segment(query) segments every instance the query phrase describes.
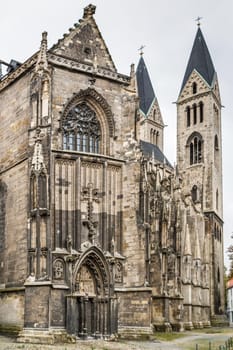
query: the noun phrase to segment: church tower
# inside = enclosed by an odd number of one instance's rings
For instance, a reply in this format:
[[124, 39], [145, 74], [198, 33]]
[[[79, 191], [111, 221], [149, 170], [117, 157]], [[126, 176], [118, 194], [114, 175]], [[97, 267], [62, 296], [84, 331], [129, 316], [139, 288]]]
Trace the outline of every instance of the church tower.
[[137, 89], [139, 100], [139, 111], [137, 131], [137, 138], [143, 141], [148, 142], [156, 146], [163, 152], [163, 134], [164, 124], [157, 99], [153, 88], [147, 68], [141, 52], [141, 56], [137, 68], [136, 73]]
[[[177, 163], [179, 171], [182, 175], [186, 192], [191, 194], [193, 205], [204, 212], [206, 219], [205, 230], [206, 234], [205, 241], [209, 242], [210, 260], [210, 266], [213, 270], [211, 274], [212, 278], [210, 291], [211, 309], [211, 315], [220, 314], [224, 308], [223, 281], [223, 239], [222, 232], [223, 220], [222, 197], [222, 146], [221, 123], [221, 101], [217, 76], [209, 51], [199, 24], [198, 28], [184, 77], [177, 103]], [[207, 253], [203, 250], [203, 259]], [[197, 233], [191, 231], [191, 236]], [[205, 242], [200, 242], [203, 247]]]

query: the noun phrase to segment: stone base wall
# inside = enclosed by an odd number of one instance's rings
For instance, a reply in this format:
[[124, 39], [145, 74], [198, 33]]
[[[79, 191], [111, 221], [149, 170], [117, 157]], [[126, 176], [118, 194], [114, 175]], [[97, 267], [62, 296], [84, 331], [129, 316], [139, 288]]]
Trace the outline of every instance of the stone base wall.
[[123, 289], [123, 288], [116, 291], [117, 296], [118, 300], [118, 328], [120, 333], [124, 329], [131, 329], [136, 327], [140, 327], [147, 330], [151, 329], [151, 288], [133, 288]]
[[5, 290], [0, 290], [0, 332], [9, 333], [13, 333], [17, 332], [23, 328], [24, 324], [24, 288], [9, 288]]
[[152, 319], [153, 329], [156, 331], [181, 331], [183, 328], [182, 316], [183, 308], [183, 298], [177, 297], [178, 298], [165, 296], [161, 296], [159, 297], [153, 297], [152, 306]]
[[49, 315], [50, 303], [51, 283], [47, 282], [41, 282], [40, 284], [34, 283], [26, 285], [25, 294], [25, 321], [24, 326], [28, 328], [41, 329], [45, 329], [49, 328], [50, 324], [50, 319]]

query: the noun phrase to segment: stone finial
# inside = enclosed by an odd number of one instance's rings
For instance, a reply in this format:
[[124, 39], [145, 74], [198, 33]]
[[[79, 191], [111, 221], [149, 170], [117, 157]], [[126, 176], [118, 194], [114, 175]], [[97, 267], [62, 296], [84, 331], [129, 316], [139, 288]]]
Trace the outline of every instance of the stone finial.
[[48, 69], [47, 52], [47, 32], [43, 32], [42, 35], [42, 37], [40, 49], [38, 56], [38, 57], [36, 65], [36, 71], [43, 71]]
[[84, 8], [84, 11], [83, 18], [87, 18], [91, 17], [95, 14], [96, 6], [95, 6], [91, 4], [90, 4]]

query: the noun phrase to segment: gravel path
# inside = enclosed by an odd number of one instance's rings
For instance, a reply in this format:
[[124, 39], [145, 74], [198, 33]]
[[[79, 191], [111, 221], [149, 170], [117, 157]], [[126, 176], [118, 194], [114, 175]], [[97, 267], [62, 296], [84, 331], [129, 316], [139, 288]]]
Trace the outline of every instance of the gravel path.
[[195, 345], [202, 341], [210, 342], [214, 343], [219, 342], [222, 344], [233, 335], [233, 330], [229, 328], [230, 329], [226, 329], [220, 333], [212, 333], [212, 334], [193, 332], [187, 332], [185, 336], [169, 342], [153, 340], [154, 341], [114, 341], [94, 340], [79, 341], [75, 344], [67, 344], [45, 345], [31, 344], [17, 343], [16, 339], [0, 335], [0, 350], [12, 350], [16, 349], [31, 350], [184, 350], [191, 347], [195, 350], [196, 346]]

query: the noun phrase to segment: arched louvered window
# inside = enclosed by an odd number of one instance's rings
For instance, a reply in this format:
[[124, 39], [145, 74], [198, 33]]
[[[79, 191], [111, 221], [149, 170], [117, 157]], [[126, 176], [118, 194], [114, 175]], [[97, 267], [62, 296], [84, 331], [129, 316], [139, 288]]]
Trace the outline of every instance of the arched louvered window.
[[69, 111], [66, 117], [63, 121], [62, 127], [63, 135], [63, 149], [68, 150], [86, 152], [95, 153], [99, 153], [100, 149], [100, 145], [101, 133], [100, 124], [96, 116], [96, 113], [84, 102], [79, 104], [78, 104]]
[[189, 149], [190, 166], [191, 165], [201, 163], [203, 158], [203, 141], [201, 136], [199, 133], [195, 132], [189, 138], [187, 142], [187, 146]]

